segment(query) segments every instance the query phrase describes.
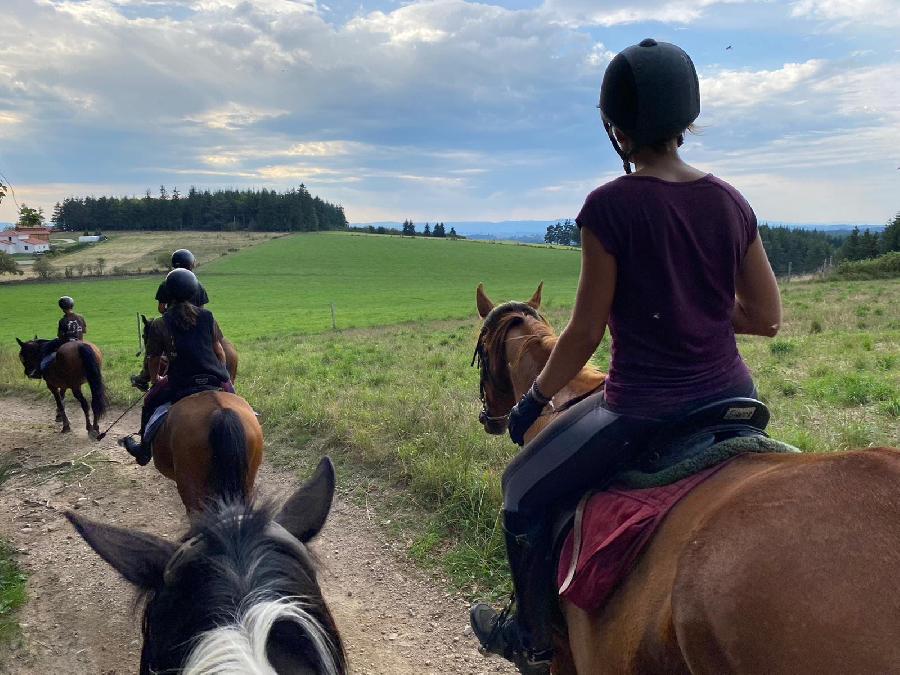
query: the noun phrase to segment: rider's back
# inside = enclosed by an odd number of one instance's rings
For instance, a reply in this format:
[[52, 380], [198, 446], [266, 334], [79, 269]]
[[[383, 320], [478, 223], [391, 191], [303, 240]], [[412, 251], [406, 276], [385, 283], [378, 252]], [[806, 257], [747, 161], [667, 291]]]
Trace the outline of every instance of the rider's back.
[[161, 320], [154, 321], [152, 334], [148, 338], [148, 354], [160, 351], [156, 345], [160, 343], [169, 358], [168, 376], [171, 387], [176, 390], [195, 387], [195, 376], [211, 376], [222, 382], [228, 380], [228, 373], [216, 356], [213, 346], [220, 337], [214, 317], [208, 310], [197, 309], [195, 325], [189, 328], [180, 326], [172, 311], [168, 311]]
[[731, 319], [735, 295], [735, 276], [747, 250], [757, 235], [756, 219], [749, 205], [733, 187], [710, 174], [688, 182], [671, 182], [650, 176], [630, 175], [613, 180], [589, 194], [577, 222], [593, 231], [617, 263], [616, 291], [609, 322], [612, 339], [612, 356], [605, 394], [609, 407], [620, 413], [664, 415], [682, 409], [691, 402], [750, 384], [750, 375], [737, 350]]

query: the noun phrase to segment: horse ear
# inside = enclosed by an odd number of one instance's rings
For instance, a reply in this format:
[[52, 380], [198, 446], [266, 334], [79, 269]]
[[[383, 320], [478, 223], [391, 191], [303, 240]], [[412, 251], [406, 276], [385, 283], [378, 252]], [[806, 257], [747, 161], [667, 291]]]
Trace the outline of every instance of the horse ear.
[[146, 327], [148, 326], [150, 322], [145, 315], [141, 314], [141, 317], [144, 327]]
[[536, 310], [540, 308], [543, 283], [543, 281], [541, 281], [535, 292], [532, 297], [527, 303], [530, 306]]
[[20, 347], [24, 347], [25, 343], [22, 341], [17, 337], [16, 336], [16, 340], [18, 344]]
[[324, 525], [331, 508], [335, 487], [335, 473], [334, 466], [330, 458], [326, 456], [319, 463], [313, 476], [289, 498], [275, 519], [282, 526], [301, 542], [307, 542], [318, 534]]
[[488, 314], [492, 311], [495, 306], [493, 302], [488, 297], [484, 291], [484, 284], [480, 283], [477, 288], [476, 293], [476, 303], [479, 314], [482, 319], [486, 318]]
[[66, 510], [65, 516], [91, 548], [129, 582], [142, 589], [158, 588], [163, 582], [163, 576], [166, 565], [177, 549], [175, 544], [150, 534], [99, 523]]

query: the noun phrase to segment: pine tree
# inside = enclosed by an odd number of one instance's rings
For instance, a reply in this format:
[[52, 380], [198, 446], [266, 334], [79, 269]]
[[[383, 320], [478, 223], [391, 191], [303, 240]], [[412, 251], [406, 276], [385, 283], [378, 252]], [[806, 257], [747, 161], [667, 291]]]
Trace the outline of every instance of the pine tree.
[[441, 222], [435, 225], [432, 235], [434, 237], [444, 238], [446, 235], [444, 224]]
[[885, 253], [893, 251], [900, 251], [900, 211], [895, 216], [892, 221], [888, 223], [885, 229], [881, 234], [880, 238], [879, 247], [880, 252]]
[[458, 238], [459, 235], [457, 233], [454, 226], [451, 226], [449, 234], [450, 237], [454, 239]]
[[431, 235], [431, 230], [428, 222], [426, 222], [423, 232], [423, 236], [428, 237], [432, 236]]

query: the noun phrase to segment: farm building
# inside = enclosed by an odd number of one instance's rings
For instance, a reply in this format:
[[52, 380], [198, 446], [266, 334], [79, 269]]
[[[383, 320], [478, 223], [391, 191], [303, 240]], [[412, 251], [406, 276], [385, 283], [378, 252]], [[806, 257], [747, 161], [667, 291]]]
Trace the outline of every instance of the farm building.
[[49, 238], [52, 231], [48, 228], [15, 227], [17, 228], [0, 232], [0, 250], [10, 254], [21, 253], [42, 253], [50, 250], [50, 243]]

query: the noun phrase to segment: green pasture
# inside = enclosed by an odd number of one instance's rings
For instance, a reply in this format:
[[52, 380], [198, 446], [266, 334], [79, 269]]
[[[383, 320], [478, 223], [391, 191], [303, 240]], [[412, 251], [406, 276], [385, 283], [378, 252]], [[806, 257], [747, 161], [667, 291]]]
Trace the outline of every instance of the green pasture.
[[[215, 260], [197, 271], [211, 298], [210, 306], [228, 337], [239, 344], [262, 338], [303, 335], [331, 330], [331, 303], [335, 304], [336, 322], [340, 329], [466, 317], [474, 313], [472, 301], [476, 285], [483, 280], [498, 298], [529, 295], [540, 280], [547, 281], [549, 303], [570, 303], [577, 283], [579, 252], [572, 250], [461, 241], [333, 233], [285, 236]], [[90, 339], [110, 354], [136, 349], [135, 312], [155, 314], [156, 303], [153, 297], [161, 277], [144, 276], [121, 279], [78, 279], [21, 285], [0, 285], [0, 346], [14, 345], [14, 337], [51, 336], [59, 315], [55, 300], [64, 293], [75, 297], [77, 311], [87, 316]]]
[[[263, 413], [269, 459], [307, 474], [313, 457], [326, 452], [334, 455], [351, 484], [389, 493], [392, 512], [384, 521], [415, 521], [402, 531], [415, 558], [441, 566], [459, 587], [502, 590], [506, 579], [498, 521], [500, 472], [516, 449], [506, 437], [488, 437], [478, 423], [478, 373], [469, 364], [478, 328], [474, 304], [474, 287], [482, 280], [493, 299], [527, 299], [540, 279], [545, 280], [546, 314], [557, 330], [565, 325], [577, 280], [578, 252], [509, 245], [325, 234], [301, 235], [266, 243], [209, 265], [200, 271], [227, 334], [236, 339], [242, 357], [237, 390]], [[769, 431], [807, 451], [831, 451], [870, 445], [900, 445], [900, 279], [881, 281], [804, 282], [784, 286], [785, 323], [777, 339], [740, 337], [740, 347], [774, 416]], [[109, 359], [105, 373], [120, 403], [134, 396], [124, 383], [138, 365], [126, 301], [150, 303], [134, 295], [133, 281], [92, 282], [83, 285], [84, 311]], [[0, 289], [0, 314], [4, 348], [0, 352], [0, 389], [39, 389], [23, 377], [10, 345], [15, 330], [22, 332], [26, 319], [16, 314], [17, 329], [8, 328], [5, 318], [18, 299], [44, 292], [51, 307], [41, 307], [43, 325], [55, 325], [54, 298], [62, 291], [35, 285]], [[594, 359], [605, 369], [609, 352], [606, 339]], [[330, 301], [336, 302], [339, 331], [330, 331]]]

